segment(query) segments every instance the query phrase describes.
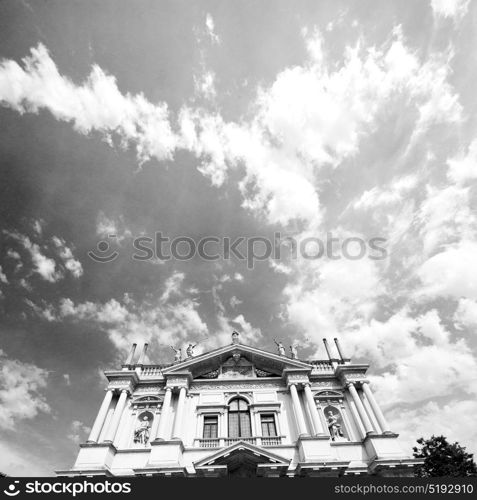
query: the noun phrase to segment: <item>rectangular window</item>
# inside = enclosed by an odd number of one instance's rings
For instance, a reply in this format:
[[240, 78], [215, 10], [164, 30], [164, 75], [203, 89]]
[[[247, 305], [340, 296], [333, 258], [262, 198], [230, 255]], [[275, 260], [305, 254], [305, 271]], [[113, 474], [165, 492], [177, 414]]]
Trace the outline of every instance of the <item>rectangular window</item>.
[[203, 438], [206, 439], [213, 439], [218, 437], [218, 417], [219, 416], [216, 415], [212, 416], [204, 416], [204, 423]]
[[262, 414], [261, 416], [261, 420], [262, 436], [265, 437], [276, 437], [277, 435], [275, 422], [275, 418], [273, 414]]

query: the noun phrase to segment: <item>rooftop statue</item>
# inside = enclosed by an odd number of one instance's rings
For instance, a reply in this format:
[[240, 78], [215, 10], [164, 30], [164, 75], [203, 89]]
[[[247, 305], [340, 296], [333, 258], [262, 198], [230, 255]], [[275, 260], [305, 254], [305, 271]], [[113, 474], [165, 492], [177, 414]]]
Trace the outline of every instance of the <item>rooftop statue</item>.
[[176, 363], [182, 361], [182, 353], [181, 348], [177, 349], [175, 347], [171, 346], [170, 346], [173, 351], [174, 349], [175, 354], [174, 361]]
[[281, 356], [285, 356], [285, 349], [282, 343], [283, 342], [277, 342], [275, 338], [274, 341], [277, 346], [278, 350], [278, 354]]

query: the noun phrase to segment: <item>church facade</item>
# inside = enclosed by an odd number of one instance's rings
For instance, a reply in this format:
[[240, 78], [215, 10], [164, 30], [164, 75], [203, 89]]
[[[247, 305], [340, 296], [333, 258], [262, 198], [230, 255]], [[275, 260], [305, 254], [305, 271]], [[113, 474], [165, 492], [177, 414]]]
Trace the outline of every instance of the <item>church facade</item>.
[[172, 365], [159, 365], [146, 362], [146, 343], [138, 360], [134, 362], [135, 344], [121, 370], [104, 372], [108, 382], [104, 398], [86, 443], [81, 444], [76, 461], [71, 469], [56, 472], [60, 476], [103, 475], [107, 476], [264, 477], [291, 477], [355, 475], [410, 476], [417, 461], [404, 453], [398, 444], [398, 435], [391, 430], [374, 396], [366, 376], [368, 365], [352, 363], [343, 353], [337, 340], [333, 351], [324, 339], [328, 359], [307, 361], [298, 360], [295, 346], [288, 357], [282, 344], [277, 342], [278, 353], [271, 353], [240, 343], [238, 334], [234, 331], [231, 344], [197, 356], [193, 356], [193, 345], [188, 346], [187, 358], [183, 359], [179, 350]]

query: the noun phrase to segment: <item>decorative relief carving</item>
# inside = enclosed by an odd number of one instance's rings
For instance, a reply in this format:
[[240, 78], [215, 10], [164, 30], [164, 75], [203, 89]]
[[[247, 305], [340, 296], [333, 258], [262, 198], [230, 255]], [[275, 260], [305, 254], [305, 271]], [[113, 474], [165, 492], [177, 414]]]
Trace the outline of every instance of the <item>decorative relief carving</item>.
[[337, 382], [331, 381], [314, 381], [310, 384], [312, 385], [312, 389], [314, 388], [323, 387], [331, 389], [341, 389], [342, 385]]
[[109, 382], [109, 386], [116, 387], [124, 385], [128, 385], [131, 383], [130, 379], [115, 379]]
[[167, 382], [167, 387], [179, 387], [179, 388], [183, 387], [187, 388], [188, 386], [188, 381], [186, 377], [168, 377]]
[[153, 393], [158, 393], [160, 389], [160, 387], [156, 385], [141, 385], [135, 389], [134, 394]]
[[272, 387], [277, 387], [276, 382], [270, 381], [271, 382], [255, 383], [241, 383], [233, 384], [235, 383], [219, 384], [215, 385], [209, 384], [194, 383], [190, 389], [191, 391], [208, 390], [232, 390], [236, 391], [243, 390], [260, 389]]
[[275, 376], [275, 375], [269, 372], [256, 368], [255, 369], [255, 370], [257, 377], [271, 377]]
[[109, 382], [108, 387], [110, 389], [126, 390], [130, 392], [132, 392], [132, 381], [129, 379], [116, 379]]
[[199, 378], [213, 379], [218, 378], [219, 373], [219, 369], [217, 369], [210, 372], [203, 374], [198, 377]]

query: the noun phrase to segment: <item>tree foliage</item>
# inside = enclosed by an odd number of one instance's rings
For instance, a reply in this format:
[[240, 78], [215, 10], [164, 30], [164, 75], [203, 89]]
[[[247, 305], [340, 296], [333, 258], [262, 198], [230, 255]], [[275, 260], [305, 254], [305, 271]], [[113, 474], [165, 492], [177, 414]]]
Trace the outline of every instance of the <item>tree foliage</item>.
[[429, 439], [419, 438], [417, 441], [419, 447], [413, 447], [413, 454], [415, 458], [423, 459], [424, 463], [415, 467], [415, 474], [419, 477], [440, 477], [444, 476], [459, 477], [474, 475], [477, 473], [477, 468], [473, 458], [473, 454], [465, 452], [465, 447], [460, 446], [458, 442], [450, 444], [444, 436], [433, 436]]

